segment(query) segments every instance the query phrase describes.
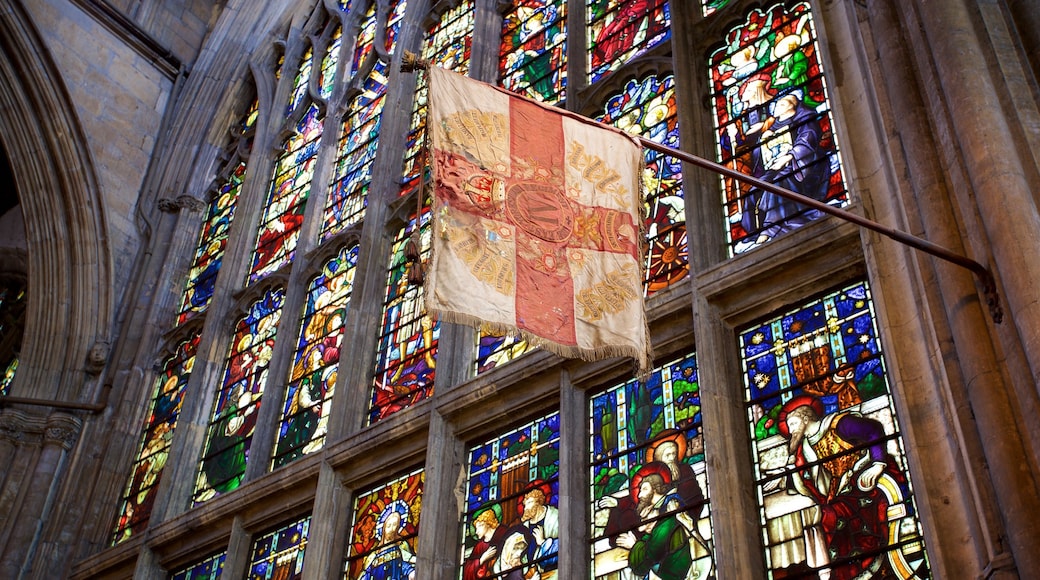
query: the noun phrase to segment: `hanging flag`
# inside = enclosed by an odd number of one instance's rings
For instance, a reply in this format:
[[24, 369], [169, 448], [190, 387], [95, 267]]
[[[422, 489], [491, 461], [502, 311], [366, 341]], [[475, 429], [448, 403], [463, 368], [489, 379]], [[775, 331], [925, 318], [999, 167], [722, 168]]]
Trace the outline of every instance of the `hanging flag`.
[[643, 264], [640, 201], [642, 147], [629, 135], [568, 112], [549, 107], [437, 67], [429, 67], [428, 126], [434, 182], [432, 253], [427, 273], [425, 297], [428, 311], [446, 321], [471, 325], [502, 334], [518, 334], [535, 345], [563, 356], [591, 360], [618, 356], [634, 357], [641, 373], [649, 371], [652, 358], [642, 294]]

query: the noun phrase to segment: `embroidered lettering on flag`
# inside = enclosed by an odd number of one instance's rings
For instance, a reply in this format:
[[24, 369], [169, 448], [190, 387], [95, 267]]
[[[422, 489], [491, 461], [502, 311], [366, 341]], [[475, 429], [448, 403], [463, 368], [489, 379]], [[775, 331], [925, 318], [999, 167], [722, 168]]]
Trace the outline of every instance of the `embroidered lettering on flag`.
[[642, 148], [628, 135], [572, 114], [531, 101], [440, 68], [429, 67], [428, 123], [434, 183], [432, 253], [426, 279], [426, 309], [443, 320], [488, 328], [499, 333], [517, 333], [538, 346], [564, 356], [593, 360], [615, 356], [632, 356], [642, 372], [650, 369], [651, 357], [642, 292], [640, 185]]

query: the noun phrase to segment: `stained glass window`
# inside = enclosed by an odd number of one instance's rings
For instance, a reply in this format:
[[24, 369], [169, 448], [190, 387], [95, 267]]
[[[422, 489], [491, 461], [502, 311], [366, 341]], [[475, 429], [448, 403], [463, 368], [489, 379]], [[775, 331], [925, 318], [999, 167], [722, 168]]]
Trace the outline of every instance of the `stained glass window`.
[[[814, 24], [809, 5], [803, 2], [791, 6], [777, 5], [765, 10], [750, 10], [746, 22], [728, 31], [725, 43], [712, 53], [710, 62], [718, 161], [731, 168], [820, 201], [835, 205], [845, 205], [848, 201], [840, 164], [824, 77], [819, 57]], [[722, 178], [728, 241], [733, 253], [741, 253], [822, 216], [819, 212], [729, 178]]]
[[435, 372], [435, 357], [441, 323], [433, 321], [426, 313], [421, 299], [419, 286], [408, 284], [408, 264], [405, 257], [405, 247], [414, 229], [419, 226], [421, 235], [421, 254], [424, 262], [429, 254], [430, 240], [430, 213], [427, 207], [421, 217], [421, 223], [413, 216], [409, 224], [400, 230], [393, 245], [379, 343], [378, 357], [369, 417], [369, 421], [373, 423], [428, 397], [433, 392]]
[[196, 505], [220, 494], [238, 488], [244, 476], [258, 411], [267, 379], [267, 372], [274, 346], [284, 298], [284, 289], [276, 288], [267, 291], [261, 298], [250, 305], [247, 313], [238, 321], [229, 351], [220, 389], [217, 393], [195, 488], [194, 501]]
[[[555, 577], [558, 567], [559, 529], [559, 413], [553, 413], [470, 448], [465, 511], [463, 522], [462, 580]], [[494, 548], [495, 557], [488, 553]]]
[[478, 374], [485, 372], [513, 360], [534, 349], [528, 342], [517, 337], [513, 337], [498, 335], [481, 331], [478, 335], [478, 342], [476, 368]]
[[[460, 4], [444, 13], [438, 22], [428, 30], [423, 45], [421, 57], [429, 62], [431, 66], [438, 66], [463, 74], [468, 73], [474, 24], [474, 13], [473, 0], [463, 0]], [[418, 75], [418, 79], [412, 114], [411, 127], [407, 137], [401, 194], [406, 194], [418, 187], [425, 173], [425, 128], [427, 105], [426, 81], [424, 75]]]
[[[382, 59], [376, 59], [364, 81], [361, 92], [353, 98], [343, 123], [334, 173], [328, 201], [325, 210], [321, 237], [323, 241], [346, 228], [361, 221], [367, 204], [367, 196], [371, 180], [372, 165], [375, 159], [387, 87], [389, 64]], [[371, 10], [366, 15], [355, 49], [353, 73], [357, 74], [374, 48], [377, 19], [376, 3], [372, 2]], [[406, 5], [405, 0], [395, 1], [388, 17], [385, 35], [385, 48], [388, 55], [393, 52]]]
[[305, 53], [300, 66], [295, 77], [289, 103], [286, 110], [286, 116], [299, 108], [307, 95], [310, 78], [313, 66], [313, 49], [309, 47]]
[[[649, 250], [645, 259], [646, 273], [644, 288], [647, 296], [687, 277], [689, 271], [681, 165], [678, 159], [644, 148], [645, 167], [643, 173], [645, 226]], [[598, 119], [626, 131], [674, 148], [679, 148], [679, 136], [674, 87], [674, 76], [650, 75], [641, 80], [632, 79], [627, 82], [623, 91], [610, 97]]]
[[775, 577], [811, 577], [828, 569], [831, 578], [930, 578], [910, 475], [892, 400], [870, 289], [861, 281], [740, 332], [746, 399], [768, 568]]
[[505, 15], [499, 61], [500, 84], [509, 90], [547, 103], [556, 103], [565, 99], [566, 73], [566, 2], [562, 0], [517, 0]]
[[5, 279], [0, 285], [0, 374], [0, 396], [6, 395], [9, 386], [13, 380], [18, 367], [19, 353], [24, 332], [26, 295], [25, 284], [23, 280]]
[[193, 564], [186, 568], [180, 570], [171, 575], [171, 580], [218, 580], [221, 576], [226, 556], [226, 552], [205, 559], [204, 561]]
[[263, 214], [263, 222], [258, 233], [249, 280], [253, 282], [275, 271], [292, 260], [295, 252], [314, 169], [322, 127], [322, 120], [317, 107], [312, 105], [298, 125], [296, 133], [286, 140], [283, 151], [277, 162], [275, 175]]
[[321, 449], [324, 442], [331, 402], [334, 393], [340, 357], [340, 351], [358, 257], [358, 246], [342, 248], [339, 254], [325, 263], [320, 274], [312, 279], [309, 284], [300, 327], [301, 331], [288, 382], [278, 437], [273, 460], [274, 467], [278, 467], [304, 455]]
[[346, 580], [367, 580], [379, 578], [414, 578], [416, 567], [417, 539], [424, 481], [424, 471], [418, 470], [385, 485], [359, 495], [354, 502], [354, 517], [348, 556], [344, 571]]
[[367, 195], [371, 179], [372, 165], [375, 159], [387, 86], [387, 73], [389, 65], [378, 59], [364, 84], [363, 91], [353, 99], [343, 124], [332, 186], [325, 211], [322, 237], [325, 239], [361, 220], [367, 203]]
[[295, 580], [302, 577], [304, 557], [311, 517], [307, 516], [297, 522], [265, 534], [256, 540], [252, 546], [248, 578], [250, 580]]
[[342, 27], [336, 27], [333, 33], [325, 56], [322, 63], [320, 81], [321, 98], [328, 99], [331, 95], [335, 86], [335, 82], [336, 70], [340, 55], [342, 40]]
[[173, 353], [164, 360], [161, 372], [155, 382], [153, 398], [138, 445], [138, 451], [124, 493], [111, 542], [115, 545], [144, 530], [147, 526], [169, 452], [185, 389], [193, 367], [201, 332], [196, 330], [191, 336], [177, 344]]
[[705, 469], [704, 443], [701, 428], [701, 397], [695, 356], [691, 354], [655, 369], [646, 382], [633, 380], [611, 388], [591, 398], [591, 443], [593, 574], [596, 579], [643, 577], [652, 570], [667, 569], [672, 578], [713, 578], [713, 548]]
[[589, 52], [589, 77], [593, 83], [603, 76], [670, 38], [670, 9], [668, 0], [587, 0], [587, 33]]
[[233, 220], [246, 169], [246, 162], [239, 162], [217, 191], [208, 206], [206, 218], [201, 227], [193, 263], [189, 272], [177, 323], [182, 324], [198, 313], [203, 311], [207, 308], [212, 297], [226, 246], [230, 227]]

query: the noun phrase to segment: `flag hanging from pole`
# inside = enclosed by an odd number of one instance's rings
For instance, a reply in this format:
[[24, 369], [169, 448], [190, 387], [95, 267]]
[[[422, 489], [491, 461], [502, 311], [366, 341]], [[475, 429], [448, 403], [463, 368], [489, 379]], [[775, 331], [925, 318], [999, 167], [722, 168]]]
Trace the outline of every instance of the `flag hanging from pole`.
[[428, 119], [433, 177], [433, 246], [425, 284], [427, 310], [443, 320], [477, 326], [499, 333], [518, 334], [535, 345], [563, 356], [591, 360], [619, 356], [634, 357], [642, 374], [649, 370], [652, 358], [642, 294], [643, 265], [640, 188], [643, 157], [641, 145], [629, 135], [568, 112], [552, 108], [440, 68], [429, 67]]

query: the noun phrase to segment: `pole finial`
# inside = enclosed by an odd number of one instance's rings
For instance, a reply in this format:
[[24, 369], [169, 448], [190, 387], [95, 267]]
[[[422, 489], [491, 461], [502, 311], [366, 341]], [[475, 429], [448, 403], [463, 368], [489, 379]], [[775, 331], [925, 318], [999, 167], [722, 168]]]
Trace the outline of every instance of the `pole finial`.
[[410, 51], [404, 50], [402, 57], [402, 61], [400, 67], [400, 71], [404, 73], [409, 73], [414, 72], [418, 69], [427, 70], [429, 66], [429, 61], [419, 58], [419, 55]]

